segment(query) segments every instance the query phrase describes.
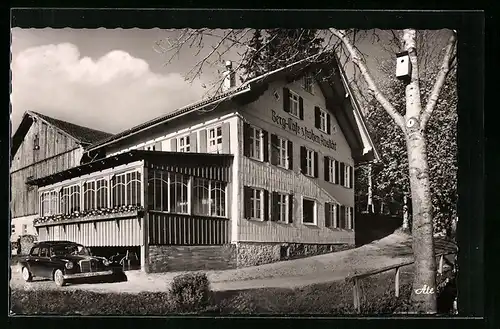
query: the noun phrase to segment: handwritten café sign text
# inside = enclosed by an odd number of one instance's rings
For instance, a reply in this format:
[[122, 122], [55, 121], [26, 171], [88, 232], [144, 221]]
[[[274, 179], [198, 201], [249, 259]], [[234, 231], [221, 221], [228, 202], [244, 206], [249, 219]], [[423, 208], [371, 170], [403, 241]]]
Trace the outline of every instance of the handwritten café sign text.
[[318, 135], [314, 133], [313, 129], [309, 129], [306, 127], [299, 125], [296, 121], [291, 118], [285, 118], [277, 114], [276, 111], [272, 110], [272, 121], [277, 124], [281, 126], [285, 130], [290, 131], [304, 138], [324, 146], [333, 150], [336, 150], [336, 143], [331, 139], [325, 138], [322, 134]]

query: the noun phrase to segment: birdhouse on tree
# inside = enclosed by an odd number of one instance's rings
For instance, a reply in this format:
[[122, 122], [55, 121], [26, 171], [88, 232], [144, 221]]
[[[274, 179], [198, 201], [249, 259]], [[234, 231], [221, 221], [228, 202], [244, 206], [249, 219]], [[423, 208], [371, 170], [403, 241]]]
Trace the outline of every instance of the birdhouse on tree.
[[407, 51], [402, 52], [397, 54], [396, 73], [396, 77], [401, 80], [405, 81], [409, 81], [411, 77], [411, 69], [412, 71], [411, 63], [409, 57], [409, 55]]

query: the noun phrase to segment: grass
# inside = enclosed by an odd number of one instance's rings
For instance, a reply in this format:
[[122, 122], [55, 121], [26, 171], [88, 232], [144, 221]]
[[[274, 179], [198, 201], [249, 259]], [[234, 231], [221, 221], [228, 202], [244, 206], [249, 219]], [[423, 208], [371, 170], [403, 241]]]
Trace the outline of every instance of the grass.
[[[212, 315], [228, 315], [277, 314], [344, 315], [355, 314], [353, 306], [352, 285], [342, 281], [323, 284], [317, 284], [295, 289], [270, 288], [239, 291], [211, 291], [208, 304], [197, 308], [179, 306], [168, 292], [143, 293], [137, 294], [99, 293], [81, 290], [34, 290], [30, 291], [13, 289], [11, 295], [11, 310], [17, 314], [99, 315], [162, 315], [190, 313]], [[372, 276], [361, 281], [362, 298], [361, 303], [361, 314], [370, 314], [385, 315], [408, 311], [408, 305], [411, 289], [412, 270], [410, 266], [402, 269], [400, 276], [400, 297], [396, 298], [394, 292], [394, 271]], [[449, 303], [453, 301], [449, 293], [452, 289], [438, 296], [438, 306], [441, 300], [447, 304], [438, 308], [445, 313], [449, 312]], [[445, 276], [440, 277], [438, 284], [451, 275], [449, 271]]]

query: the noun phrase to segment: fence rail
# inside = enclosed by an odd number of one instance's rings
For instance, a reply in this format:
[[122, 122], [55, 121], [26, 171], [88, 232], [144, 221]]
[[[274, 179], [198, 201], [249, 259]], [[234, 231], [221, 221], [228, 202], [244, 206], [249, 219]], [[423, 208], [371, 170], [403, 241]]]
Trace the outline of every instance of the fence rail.
[[[411, 265], [416, 261], [410, 260], [404, 262], [403, 262], [396, 265], [392, 265], [358, 274], [353, 275], [349, 276], [345, 279], [347, 283], [352, 283], [353, 287], [353, 304], [355, 309], [358, 313], [361, 312], [361, 306], [362, 294], [359, 281], [370, 276], [396, 269], [395, 270], [395, 297], [399, 297], [400, 289], [400, 269], [405, 266]], [[458, 251], [451, 251], [437, 254], [435, 258], [439, 258], [439, 262], [437, 271], [440, 276], [443, 272], [444, 262], [444, 257], [448, 255], [454, 255]]]

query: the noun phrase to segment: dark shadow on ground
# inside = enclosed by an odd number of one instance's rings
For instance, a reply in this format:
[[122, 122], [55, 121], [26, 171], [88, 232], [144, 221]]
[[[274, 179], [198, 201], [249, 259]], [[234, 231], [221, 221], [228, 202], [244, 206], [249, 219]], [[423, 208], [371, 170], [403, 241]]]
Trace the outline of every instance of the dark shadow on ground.
[[373, 241], [381, 239], [391, 234], [402, 225], [402, 218], [385, 215], [376, 214], [356, 213], [355, 220], [355, 243], [357, 247], [363, 245], [367, 244]]
[[124, 282], [128, 281], [127, 277], [125, 273], [116, 273], [118, 274], [111, 275], [94, 277], [82, 278], [68, 280], [68, 284], [74, 285], [81, 284], [88, 284], [105, 283], [109, 283]]

